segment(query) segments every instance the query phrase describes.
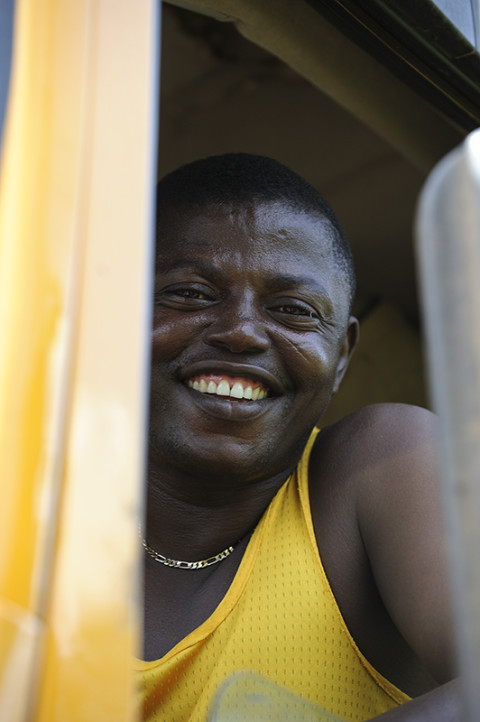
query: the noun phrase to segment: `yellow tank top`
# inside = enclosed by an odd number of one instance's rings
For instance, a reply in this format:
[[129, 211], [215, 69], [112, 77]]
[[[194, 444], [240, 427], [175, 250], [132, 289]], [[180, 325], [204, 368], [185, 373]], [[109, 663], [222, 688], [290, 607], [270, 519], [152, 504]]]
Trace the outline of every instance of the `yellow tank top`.
[[[315, 436], [314, 432], [295, 471], [282, 486], [265, 512], [250, 541], [236, 575], [226, 595], [209, 618], [161, 659], [148, 662], [137, 660], [136, 665], [145, 720], [163, 722], [206, 722], [213, 719], [248, 720], [248, 705], [264, 705], [263, 712], [255, 711], [257, 720], [277, 719], [273, 698], [285, 709], [292, 703], [299, 712], [290, 719], [325, 720], [333, 717], [322, 715], [321, 708], [346, 721], [361, 722], [411, 699], [376, 671], [359, 651], [343, 620], [326, 577], [319, 555], [311, 517], [308, 486], [308, 460]], [[232, 712], [225, 718], [218, 712], [224, 703]]]

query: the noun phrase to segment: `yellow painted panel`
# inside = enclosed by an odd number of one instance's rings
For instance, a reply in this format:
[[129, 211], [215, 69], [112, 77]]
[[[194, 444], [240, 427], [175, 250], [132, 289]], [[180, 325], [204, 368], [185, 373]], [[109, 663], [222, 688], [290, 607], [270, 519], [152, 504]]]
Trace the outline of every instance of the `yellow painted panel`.
[[[78, 28], [72, 44], [59, 30], [59, 23], [53, 25], [45, 2], [17, 2], [10, 92], [2, 149], [0, 212], [0, 450], [2, 504], [0, 510], [0, 708], [8, 722], [27, 719], [42, 651], [42, 631], [50, 577], [64, 450], [63, 430], [66, 411], [69, 355], [73, 325], [70, 319], [74, 299], [69, 271], [78, 252], [75, 234], [76, 193], [81, 163], [82, 86], [86, 9], [81, 3], [68, 8], [68, 21]], [[69, 86], [69, 103], [57, 89]], [[64, 57], [71, 57], [68, 64], [61, 62]]]
[[[19, 2], [17, 8], [12, 80], [2, 158], [0, 209], [0, 329], [2, 341], [0, 361], [1, 406], [0, 421], [0, 448], [2, 488], [0, 535], [0, 593], [26, 608], [38, 609], [41, 580], [35, 572], [38, 561], [41, 567], [55, 495], [52, 485], [58, 482], [58, 466], [62, 457], [61, 396], [65, 388], [69, 330], [67, 316], [71, 305], [69, 271], [75, 252], [75, 222], [77, 185], [81, 162], [82, 79], [85, 38], [85, 3], [70, 3], [68, 20], [78, 28], [72, 48], [65, 36], [50, 22], [49, 3], [37, 3]], [[60, 87], [69, 87], [68, 99], [56, 91]]]
[[[158, 8], [155, 0], [17, 0], [13, 70], [2, 153], [0, 215], [0, 451], [2, 498], [0, 509], [0, 710], [10, 721], [134, 720], [130, 661], [139, 636], [138, 591], [139, 546], [135, 527], [141, 507], [149, 316], [148, 298], [155, 145]], [[11, 707], [15, 695], [30, 704]]]
[[32, 688], [32, 671], [39, 644], [42, 638], [42, 626], [38, 617], [19, 606], [5, 600], [0, 600], [0, 667], [1, 671], [0, 682], [0, 720], [7, 722], [27, 719], [31, 709], [32, 698], [30, 692]]

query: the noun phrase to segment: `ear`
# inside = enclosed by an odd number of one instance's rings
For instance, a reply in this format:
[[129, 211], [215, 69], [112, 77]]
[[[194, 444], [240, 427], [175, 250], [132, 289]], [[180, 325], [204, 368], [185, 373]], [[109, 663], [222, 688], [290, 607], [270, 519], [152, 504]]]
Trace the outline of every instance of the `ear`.
[[340, 354], [337, 366], [336, 377], [334, 382], [332, 394], [337, 392], [348, 366], [350, 359], [359, 339], [359, 323], [356, 317], [350, 316], [347, 330], [342, 348]]

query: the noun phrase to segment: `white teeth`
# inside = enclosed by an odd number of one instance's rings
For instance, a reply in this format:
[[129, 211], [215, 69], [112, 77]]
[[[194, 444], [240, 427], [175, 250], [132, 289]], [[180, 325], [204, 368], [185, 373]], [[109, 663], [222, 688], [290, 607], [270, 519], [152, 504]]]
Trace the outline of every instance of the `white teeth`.
[[232, 387], [230, 391], [230, 396], [239, 399], [244, 398], [244, 390], [242, 384], [239, 382], [235, 382]]
[[269, 395], [267, 391], [258, 387], [254, 389], [250, 386], [244, 387], [241, 382], [235, 382], [231, 389], [228, 381], [223, 379], [217, 384], [211, 380], [207, 382], [205, 379], [195, 380], [188, 380], [188, 386], [199, 392], [222, 396], [223, 397], [230, 397], [238, 399], [255, 400], [260, 400], [265, 398]]
[[218, 385], [216, 391], [217, 395], [224, 396], [230, 396], [230, 388], [229, 384], [226, 380], [222, 380]]

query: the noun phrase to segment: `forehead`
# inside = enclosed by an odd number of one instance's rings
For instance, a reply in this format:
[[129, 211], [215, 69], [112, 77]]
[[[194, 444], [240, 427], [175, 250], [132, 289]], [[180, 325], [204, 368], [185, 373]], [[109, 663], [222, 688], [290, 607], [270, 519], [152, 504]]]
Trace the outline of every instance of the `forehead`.
[[186, 258], [197, 252], [219, 256], [226, 252], [232, 261], [238, 256], [255, 257], [257, 263], [269, 264], [273, 256], [280, 260], [298, 264], [317, 265], [324, 267], [334, 263], [333, 244], [333, 230], [328, 219], [287, 207], [279, 203], [254, 203], [235, 206], [209, 206], [198, 208], [177, 209], [166, 214], [159, 222], [159, 232], [157, 255], [164, 260], [173, 256]]
[[326, 299], [342, 317], [348, 318], [350, 302], [350, 287], [345, 275], [333, 252], [334, 232], [327, 218], [289, 208], [278, 202], [229, 206], [208, 206], [200, 208], [175, 209], [159, 218], [156, 274], [158, 279], [166, 273], [180, 281], [186, 273], [206, 273], [210, 280], [232, 288], [240, 284], [255, 287], [259, 293], [270, 290], [295, 289]]

